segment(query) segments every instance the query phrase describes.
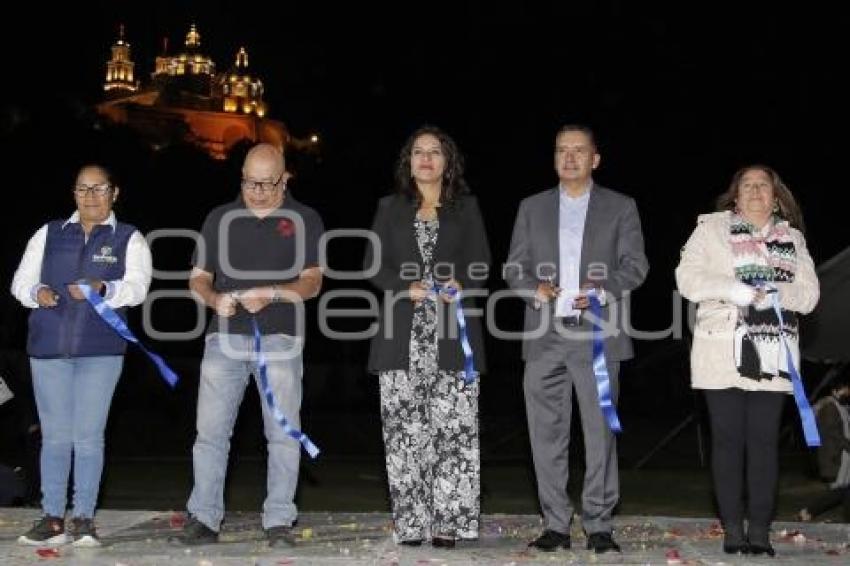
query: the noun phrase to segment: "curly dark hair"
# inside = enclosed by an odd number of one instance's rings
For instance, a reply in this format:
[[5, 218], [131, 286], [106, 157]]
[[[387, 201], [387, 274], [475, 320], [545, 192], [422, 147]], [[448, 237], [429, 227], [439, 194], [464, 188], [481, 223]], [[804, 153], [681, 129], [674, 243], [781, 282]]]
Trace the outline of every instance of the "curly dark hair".
[[440, 128], [426, 124], [413, 132], [402, 147], [395, 168], [395, 190], [417, 204], [421, 204], [421, 195], [411, 174], [411, 156], [413, 147], [417, 139], [424, 135], [432, 135], [439, 141], [446, 161], [442, 182], [440, 201], [443, 207], [450, 207], [462, 196], [471, 193], [464, 177], [464, 159], [453, 139]]
[[754, 164], [739, 169], [734, 175], [728, 189], [717, 198], [717, 211], [735, 210], [739, 186], [744, 175], [750, 171], [756, 170], [763, 171], [770, 179], [774, 189], [774, 194], [778, 208], [777, 215], [788, 221], [791, 226], [803, 232], [804, 226], [802, 212], [792, 192], [773, 168], [760, 164]]

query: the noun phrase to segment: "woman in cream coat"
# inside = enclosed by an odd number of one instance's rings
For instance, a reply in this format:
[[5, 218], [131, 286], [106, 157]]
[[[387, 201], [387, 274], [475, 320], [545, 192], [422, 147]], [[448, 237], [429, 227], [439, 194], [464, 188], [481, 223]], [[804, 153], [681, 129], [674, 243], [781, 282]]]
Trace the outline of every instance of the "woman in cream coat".
[[[768, 538], [776, 496], [778, 469], [778, 433], [785, 396], [792, 393], [791, 377], [782, 343], [787, 344], [795, 365], [799, 369], [798, 314], [806, 314], [814, 308], [819, 296], [819, 283], [803, 237], [801, 212], [792, 194], [773, 169], [756, 164], [737, 171], [727, 191], [718, 198], [718, 212], [699, 216], [697, 227], [685, 245], [676, 272], [677, 286], [684, 297], [698, 305], [691, 357], [692, 387], [704, 390], [710, 416], [712, 435], [712, 467], [715, 492], [725, 532], [723, 547], [727, 553], [775, 554]], [[772, 307], [776, 299], [781, 307], [783, 326]], [[748, 497], [746, 512], [743, 502], [745, 471]]]

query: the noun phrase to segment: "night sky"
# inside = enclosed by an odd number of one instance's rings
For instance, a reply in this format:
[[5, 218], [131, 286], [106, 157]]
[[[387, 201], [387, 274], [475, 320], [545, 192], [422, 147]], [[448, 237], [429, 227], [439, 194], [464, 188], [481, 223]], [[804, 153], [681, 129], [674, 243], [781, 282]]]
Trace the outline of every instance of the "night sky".
[[[212, 56], [220, 71], [229, 67], [239, 46], [247, 47], [252, 71], [264, 79], [271, 117], [285, 122], [295, 137], [321, 136], [321, 156], [289, 156], [296, 176], [292, 191], [318, 210], [329, 228], [369, 226], [377, 199], [390, 190], [393, 162], [406, 135], [425, 122], [440, 126], [454, 137], [467, 158], [467, 179], [480, 200], [496, 264], [504, 261], [518, 203], [523, 197], [555, 185], [552, 151], [554, 133], [563, 122], [584, 122], [596, 129], [603, 159], [595, 180], [637, 198], [652, 270], [635, 300], [638, 326], [657, 329], [669, 324], [674, 265], [698, 214], [709, 211], [737, 168], [756, 161], [775, 166], [802, 203], [810, 249], [818, 264], [847, 246], [845, 207], [837, 205], [846, 181], [844, 164], [846, 108], [846, 22], [828, 4], [702, 3], [657, 6], [644, 2], [511, 2], [500, 8], [491, 2], [342, 3], [308, 2], [118, 2], [25, 7], [24, 12], [7, 18], [2, 40], [5, 79], [0, 104], [0, 130], [8, 191], [17, 191], [21, 205], [3, 208], [4, 243], [2, 281], [7, 286], [27, 239], [44, 220], [72, 212], [69, 188], [78, 165], [109, 146], [139, 149], [132, 139], [109, 145], [79, 124], [100, 94], [110, 47], [123, 22], [139, 78], [148, 77], [165, 35], [173, 52], [180, 47], [191, 23], [197, 23], [203, 51]], [[118, 213], [144, 231], [166, 227], [198, 228], [208, 209], [235, 196], [237, 175], [233, 165], [209, 164], [195, 155], [172, 154], [143, 162], [121, 163], [126, 197]], [[343, 266], [359, 263], [358, 254], [340, 253], [329, 258]], [[5, 315], [23, 326], [21, 310], [4, 303]], [[356, 347], [352, 363], [362, 363], [364, 348]], [[518, 348], [507, 348], [498, 354], [518, 358]], [[43, 55], [30, 54], [32, 44], [40, 42]], [[186, 266], [187, 249], [172, 264]], [[494, 290], [505, 285], [494, 275], [489, 284]], [[652, 352], [652, 345], [643, 344], [637, 352]]]

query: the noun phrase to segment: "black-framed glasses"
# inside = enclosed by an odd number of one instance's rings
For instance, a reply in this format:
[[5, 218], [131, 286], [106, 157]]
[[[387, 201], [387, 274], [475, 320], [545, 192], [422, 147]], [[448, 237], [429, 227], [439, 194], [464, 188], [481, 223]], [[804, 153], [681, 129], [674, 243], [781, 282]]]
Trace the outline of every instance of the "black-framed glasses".
[[243, 177], [241, 181], [241, 186], [243, 190], [250, 190], [261, 193], [271, 193], [275, 191], [283, 179], [284, 173], [283, 171], [280, 176], [274, 182], [266, 181], [254, 181]]
[[96, 196], [106, 196], [111, 190], [113, 186], [109, 183], [103, 183], [88, 185], [80, 183], [74, 186], [73, 191], [76, 196], [80, 197], [84, 197], [90, 194], [94, 194]]

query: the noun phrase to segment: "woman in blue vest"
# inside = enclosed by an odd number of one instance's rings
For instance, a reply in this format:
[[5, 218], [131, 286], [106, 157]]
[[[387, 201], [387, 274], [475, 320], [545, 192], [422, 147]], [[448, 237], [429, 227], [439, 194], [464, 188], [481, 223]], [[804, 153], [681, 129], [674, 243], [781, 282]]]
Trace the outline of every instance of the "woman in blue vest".
[[[85, 283], [121, 315], [125, 307], [139, 305], [145, 299], [151, 278], [152, 264], [150, 251], [144, 237], [132, 226], [117, 221], [112, 210], [120, 192], [103, 166], [87, 165], [80, 170], [72, 190], [77, 209], [70, 218], [50, 221], [39, 229], [30, 240], [12, 283], [12, 294], [26, 307], [33, 309], [29, 319], [28, 351], [32, 371], [34, 391], [42, 430], [41, 473], [43, 517], [18, 540], [23, 544], [54, 545], [72, 541], [75, 546], [99, 546], [93, 520], [103, 465], [104, 431], [112, 396], [122, 369], [125, 342], [97, 313], [86, 299], [81, 283]], [[66, 534], [65, 521], [67, 486], [73, 460], [74, 485], [71, 524]]]

